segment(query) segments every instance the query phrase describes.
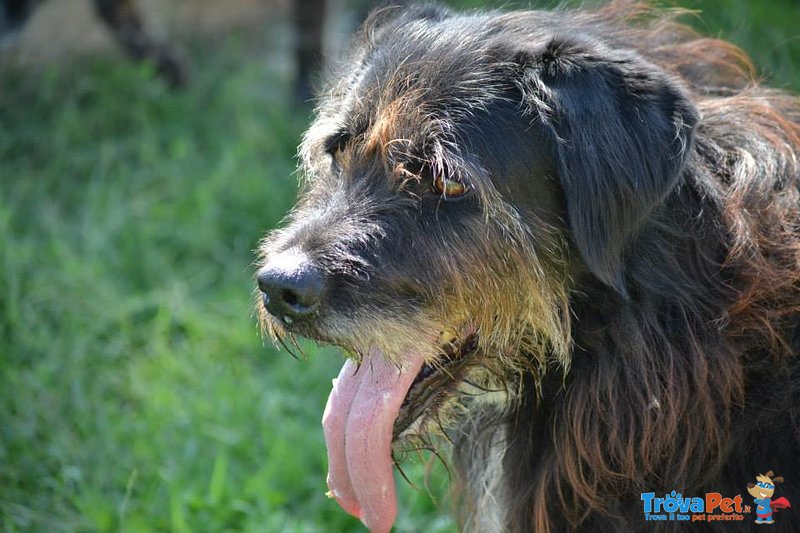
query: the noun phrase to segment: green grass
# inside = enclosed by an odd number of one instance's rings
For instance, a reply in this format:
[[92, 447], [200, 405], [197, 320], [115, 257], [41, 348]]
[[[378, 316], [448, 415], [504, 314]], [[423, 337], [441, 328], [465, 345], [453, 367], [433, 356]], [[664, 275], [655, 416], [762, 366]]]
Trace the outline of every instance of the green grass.
[[[202, 51], [203, 66], [186, 92], [171, 93], [146, 69], [127, 62], [99, 63], [88, 70], [5, 77], [0, 104], [0, 493], [0, 523], [6, 531], [156, 531], [357, 531], [362, 529], [325, 497], [325, 450], [319, 421], [331, 381], [342, 361], [340, 354], [306, 345], [307, 360], [297, 361], [260, 340], [251, 309], [253, 249], [263, 231], [277, 223], [295, 198], [293, 153], [307, 116], [291, 112], [276, 73], [236, 41]], [[436, 521], [428, 494], [404, 488], [402, 506], [416, 508], [399, 523], [406, 532]], [[421, 464], [410, 471], [420, 480]]]
[[699, 0], [683, 0], [676, 3], [685, 7], [698, 10], [700, 17], [692, 24], [705, 34], [721, 37], [730, 40], [742, 48], [751, 56], [761, 76], [772, 86], [800, 92], [800, 4], [794, 0], [729, 0], [721, 1]]
[[[337, 352], [305, 344], [306, 359], [297, 361], [261, 341], [251, 312], [252, 251], [263, 231], [277, 224], [295, 198], [293, 153], [308, 116], [290, 109], [281, 71], [265, 63], [246, 41], [236, 39], [197, 50], [193, 84], [184, 92], [169, 92], [147, 68], [123, 61], [105, 61], [35, 73], [3, 73], [0, 82], [0, 528], [4, 531], [362, 531], [361, 527], [325, 498], [325, 451], [319, 421], [330, 384], [343, 359]], [[799, 10], [788, 1], [735, 3], [736, 8], [711, 12], [708, 26], [714, 34], [723, 28], [783, 85], [797, 88]], [[401, 484], [399, 531], [454, 531], [453, 523], [439, 512], [426, 492]], [[441, 498], [446, 474], [438, 467], [432, 477], [433, 493]], [[421, 486], [425, 466], [418, 460], [407, 467], [410, 477]]]

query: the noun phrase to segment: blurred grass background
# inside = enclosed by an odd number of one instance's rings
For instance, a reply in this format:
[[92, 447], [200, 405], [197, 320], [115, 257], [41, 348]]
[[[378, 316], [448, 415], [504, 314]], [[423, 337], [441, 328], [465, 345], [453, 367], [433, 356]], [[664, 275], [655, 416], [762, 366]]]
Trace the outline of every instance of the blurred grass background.
[[[295, 199], [294, 152], [309, 115], [291, 108], [288, 75], [265, 58], [264, 39], [240, 34], [195, 44], [189, 51], [196, 69], [190, 87], [171, 93], [147, 66], [101, 58], [39, 70], [0, 70], [0, 528], [4, 531], [361, 531], [360, 526], [325, 498], [325, 450], [319, 421], [331, 382], [343, 360], [335, 351], [303, 344], [307, 359], [298, 361], [259, 338], [251, 308], [253, 249], [263, 232], [276, 225]], [[702, 18], [692, 22], [705, 32], [731, 39], [750, 53], [773, 85], [800, 90], [800, 7], [792, 0], [733, 0], [726, 2], [687, 0], [680, 5], [704, 10]], [[399, 531], [455, 531], [432, 500], [444, 498], [447, 475], [438, 465], [430, 479], [431, 491], [401, 485]], [[407, 474], [422, 488], [426, 465], [419, 460], [406, 463]]]

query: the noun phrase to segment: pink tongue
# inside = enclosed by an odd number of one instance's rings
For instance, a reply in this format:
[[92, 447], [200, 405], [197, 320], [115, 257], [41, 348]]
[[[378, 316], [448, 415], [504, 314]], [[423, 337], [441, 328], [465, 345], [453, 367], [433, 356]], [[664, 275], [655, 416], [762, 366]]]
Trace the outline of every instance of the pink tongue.
[[407, 392], [424, 363], [423, 355], [412, 354], [404, 358], [402, 371], [380, 352], [373, 352], [364, 357], [360, 367], [351, 360], [346, 361], [333, 385], [323, 416], [322, 422], [327, 446], [329, 466], [328, 485], [340, 506], [350, 514], [360, 519], [374, 533], [390, 532], [397, 512], [391, 453], [393, 425]]

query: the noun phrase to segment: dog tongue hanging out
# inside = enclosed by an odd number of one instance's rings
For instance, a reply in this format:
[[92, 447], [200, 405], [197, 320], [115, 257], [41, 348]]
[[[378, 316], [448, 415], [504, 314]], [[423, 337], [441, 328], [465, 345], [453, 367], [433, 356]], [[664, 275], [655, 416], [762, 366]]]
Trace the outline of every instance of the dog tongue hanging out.
[[[620, 0], [598, 9], [457, 14], [435, 7], [381, 10], [367, 22], [348, 61], [325, 93], [300, 150], [302, 191], [285, 226], [269, 234], [260, 247], [260, 319], [274, 338], [284, 342], [296, 334], [342, 348], [349, 356], [334, 382], [323, 417], [330, 496], [375, 533], [389, 532], [398, 514], [392, 465], [401, 451], [449, 445], [465, 530], [483, 532], [650, 531], [641, 514], [641, 492], [740, 493], [740, 472], [780, 471], [789, 484], [800, 479], [800, 444], [794, 421], [800, 420], [800, 106], [796, 97], [757, 86], [743, 52], [724, 42], [702, 38], [674, 20], [678, 13]], [[800, 531], [800, 514], [785, 513], [781, 526]], [[776, 416], [774, 405], [789, 406]]]
[[410, 386], [425, 362], [421, 355], [410, 356], [401, 368], [380, 353], [373, 353], [363, 359], [360, 366], [350, 360], [345, 363], [338, 377], [333, 380], [333, 386], [323, 417], [323, 425], [328, 452], [329, 469], [328, 482], [330, 492], [344, 510], [362, 520], [364, 524], [374, 532], [388, 532], [395, 519], [397, 511], [391, 453], [394, 423]]

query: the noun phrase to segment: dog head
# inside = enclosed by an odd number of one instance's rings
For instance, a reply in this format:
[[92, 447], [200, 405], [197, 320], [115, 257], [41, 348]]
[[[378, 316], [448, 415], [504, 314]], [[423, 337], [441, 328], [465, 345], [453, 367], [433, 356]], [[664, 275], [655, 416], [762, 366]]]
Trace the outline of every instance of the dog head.
[[783, 477], [775, 477], [773, 471], [770, 471], [765, 474], [760, 474], [756, 476], [756, 483], [748, 483], [747, 488], [749, 494], [756, 499], [760, 499], [771, 498], [775, 491], [775, 485], [784, 481]]
[[[303, 181], [300, 199], [284, 226], [262, 241], [259, 280], [262, 322], [275, 337], [297, 334], [342, 347], [357, 363], [346, 363], [330, 399], [325, 421], [331, 464], [330, 486], [342, 506], [378, 530], [394, 519], [385, 476], [364, 462], [390, 466], [391, 447], [457, 425], [482, 405], [508, 406], [516, 374], [527, 371], [539, 376], [551, 365], [570, 366], [569, 294], [578, 279], [591, 277], [626, 298], [625, 263], [639, 233], [666, 196], [678, 186], [697, 115], [680, 86], [667, 74], [633, 51], [613, 47], [562, 14], [537, 12], [461, 16], [428, 7], [411, 9], [397, 16], [387, 10], [368, 22], [350, 60], [322, 100], [300, 150]], [[382, 435], [369, 441], [364, 435], [373, 429]]]

